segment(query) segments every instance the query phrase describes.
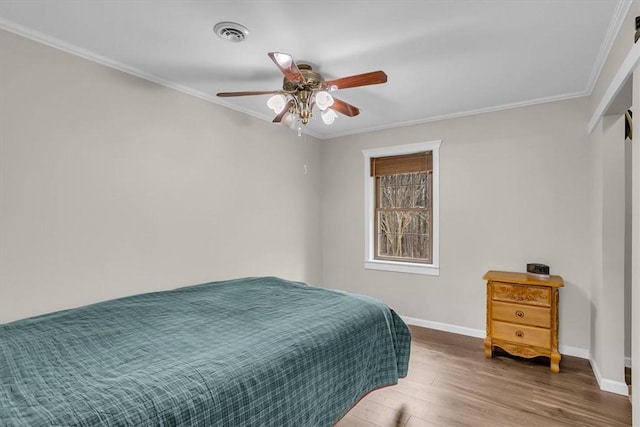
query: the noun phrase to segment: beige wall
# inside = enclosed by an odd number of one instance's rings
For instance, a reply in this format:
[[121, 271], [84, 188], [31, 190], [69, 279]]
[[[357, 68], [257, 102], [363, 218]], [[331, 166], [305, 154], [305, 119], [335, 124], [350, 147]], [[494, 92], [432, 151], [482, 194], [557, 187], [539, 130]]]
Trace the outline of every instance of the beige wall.
[[[404, 316], [484, 331], [485, 325], [485, 285], [481, 277], [489, 269], [524, 271], [527, 262], [541, 262], [551, 266], [552, 273], [562, 275], [567, 285], [561, 290], [560, 317], [560, 344], [586, 351], [589, 347], [590, 301], [590, 248], [592, 237], [589, 231], [590, 157], [587, 141], [588, 98], [569, 100], [341, 138], [322, 146], [323, 182], [323, 280], [325, 285], [374, 296], [384, 300]], [[443, 140], [440, 151], [441, 184], [440, 189], [441, 220], [440, 277], [365, 270], [363, 266], [363, 149], [435, 140]]]
[[298, 137], [296, 133], [2, 31], [0, 35], [2, 123], [0, 127], [1, 183], [0, 322], [131, 294], [248, 275], [275, 275], [317, 284], [321, 279], [320, 141]]

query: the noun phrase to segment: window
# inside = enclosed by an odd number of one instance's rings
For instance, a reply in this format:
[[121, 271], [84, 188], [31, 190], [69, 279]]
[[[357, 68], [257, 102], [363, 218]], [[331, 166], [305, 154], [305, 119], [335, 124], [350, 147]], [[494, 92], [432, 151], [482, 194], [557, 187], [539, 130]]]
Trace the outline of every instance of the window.
[[432, 260], [431, 238], [432, 216], [431, 190], [432, 184], [432, 153], [429, 151], [420, 153], [398, 156], [371, 158], [370, 174], [375, 181], [374, 248], [374, 259], [382, 259], [430, 264]]
[[365, 164], [365, 268], [421, 274], [439, 275], [439, 216], [438, 212], [439, 178], [439, 151], [440, 141], [369, 150], [364, 150]]

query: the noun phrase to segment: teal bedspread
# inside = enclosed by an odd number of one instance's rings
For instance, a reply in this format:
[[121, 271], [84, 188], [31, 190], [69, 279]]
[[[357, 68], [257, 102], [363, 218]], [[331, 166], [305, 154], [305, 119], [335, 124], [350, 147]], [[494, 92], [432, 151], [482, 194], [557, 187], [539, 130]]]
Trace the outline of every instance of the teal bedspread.
[[372, 298], [315, 287], [271, 277], [261, 277], [211, 283], [128, 297], [0, 325], [0, 426], [331, 426], [370, 390], [395, 383], [407, 373], [411, 335], [402, 320], [384, 304]]

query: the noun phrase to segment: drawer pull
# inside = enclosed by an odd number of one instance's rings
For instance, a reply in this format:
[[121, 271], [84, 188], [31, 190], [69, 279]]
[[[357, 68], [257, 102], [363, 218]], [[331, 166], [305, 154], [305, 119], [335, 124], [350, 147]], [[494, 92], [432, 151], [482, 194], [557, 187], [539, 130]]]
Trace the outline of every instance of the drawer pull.
[[515, 313], [516, 317], [523, 318], [524, 316], [524, 312], [521, 310], [517, 310]]
[[521, 331], [519, 330], [515, 332], [516, 337], [518, 338], [522, 338], [524, 337], [524, 333]]

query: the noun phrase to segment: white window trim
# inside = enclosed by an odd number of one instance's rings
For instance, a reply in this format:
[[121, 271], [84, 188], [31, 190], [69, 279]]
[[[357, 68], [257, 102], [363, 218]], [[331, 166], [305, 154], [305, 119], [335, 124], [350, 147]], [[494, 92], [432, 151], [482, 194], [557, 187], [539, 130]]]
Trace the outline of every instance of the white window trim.
[[[438, 276], [439, 272], [439, 163], [439, 150], [442, 140], [373, 149], [363, 150], [364, 162], [364, 183], [365, 223], [365, 251], [364, 268], [368, 269]], [[370, 158], [418, 153], [431, 150], [433, 163], [432, 189], [433, 227], [432, 233], [433, 247], [433, 258], [431, 264], [378, 260], [374, 259], [374, 225], [375, 199], [374, 195], [375, 189], [375, 177], [370, 176]]]

